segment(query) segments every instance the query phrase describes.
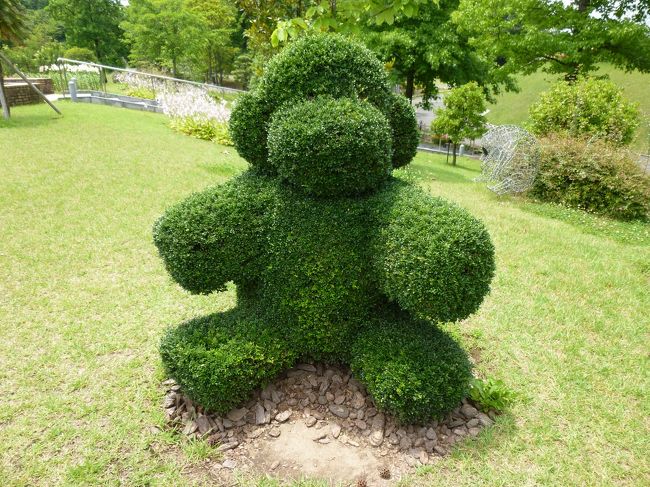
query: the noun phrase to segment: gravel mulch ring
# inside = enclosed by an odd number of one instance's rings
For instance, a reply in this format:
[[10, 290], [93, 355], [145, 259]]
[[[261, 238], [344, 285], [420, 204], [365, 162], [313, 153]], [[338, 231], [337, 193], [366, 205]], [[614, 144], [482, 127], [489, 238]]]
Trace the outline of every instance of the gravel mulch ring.
[[214, 477], [227, 483], [234, 469], [252, 474], [266, 474], [283, 479], [295, 479], [307, 476], [329, 479], [334, 482], [355, 485], [363, 478], [369, 485], [389, 485], [417, 466], [432, 463], [449, 452], [454, 444], [468, 437], [476, 437], [483, 428], [493, 425], [495, 412], [483, 413], [469, 401], [465, 401], [442, 421], [434, 421], [424, 426], [402, 425], [394, 418], [378, 411], [363, 385], [351, 376], [349, 369], [323, 364], [301, 364], [286, 372], [264, 389], [256, 392], [246, 404], [222, 417], [208, 412], [191, 401], [171, 379], [163, 383], [168, 389], [164, 401], [165, 414], [169, 425], [190, 438], [202, 438], [216, 446], [223, 455], [210, 468]]

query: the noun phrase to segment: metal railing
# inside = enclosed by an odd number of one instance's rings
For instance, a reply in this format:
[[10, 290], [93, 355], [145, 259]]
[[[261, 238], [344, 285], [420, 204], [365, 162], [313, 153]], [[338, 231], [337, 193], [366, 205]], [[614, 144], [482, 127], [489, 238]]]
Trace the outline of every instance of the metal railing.
[[219, 91], [223, 93], [241, 93], [245, 91], [242, 90], [206, 83], [185, 80], [168, 76], [143, 72], [128, 68], [122, 68], [95, 63], [91, 62], [81, 61], [63, 57], [58, 57], [57, 62], [60, 67], [59, 72], [63, 79], [64, 94], [67, 90], [68, 82], [68, 76], [65, 67], [65, 63], [89, 66], [97, 68], [99, 73], [100, 83], [106, 94], [106, 83], [108, 77], [106, 71], [115, 72], [122, 72], [164, 81], [191, 85], [203, 88], [209, 90]]

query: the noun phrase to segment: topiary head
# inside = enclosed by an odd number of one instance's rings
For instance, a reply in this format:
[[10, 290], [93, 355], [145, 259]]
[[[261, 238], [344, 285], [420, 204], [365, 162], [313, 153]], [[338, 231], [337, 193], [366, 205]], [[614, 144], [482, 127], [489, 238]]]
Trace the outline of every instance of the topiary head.
[[365, 46], [336, 35], [310, 35], [293, 43], [270, 61], [255, 90], [240, 96], [231, 116], [230, 129], [237, 150], [257, 171], [280, 178], [299, 190], [318, 196], [338, 196], [365, 193], [378, 188], [394, 168], [408, 164], [415, 154], [418, 140], [418, 131], [414, 112], [406, 98], [391, 93], [387, 76], [380, 61]]

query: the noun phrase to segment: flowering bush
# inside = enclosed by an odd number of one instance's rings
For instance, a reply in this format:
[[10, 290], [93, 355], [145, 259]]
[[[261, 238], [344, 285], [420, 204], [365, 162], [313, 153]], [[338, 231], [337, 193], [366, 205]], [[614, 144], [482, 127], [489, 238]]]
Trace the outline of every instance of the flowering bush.
[[225, 100], [218, 101], [209, 95], [208, 91], [199, 87], [168, 81], [160, 80], [135, 73], [120, 73], [114, 76], [116, 81], [127, 84], [134, 93], [143, 92], [153, 93], [165, 115], [171, 119], [170, 127], [185, 134], [204, 140], [211, 140], [224, 145], [232, 145], [227, 126], [230, 115], [230, 111]]
[[70, 73], [92, 73], [99, 74], [99, 68], [92, 66], [83, 64], [79, 65], [64, 64], [60, 65], [56, 64], [49, 65], [39, 66], [39, 73], [47, 73], [54, 72], [58, 73], [64, 69]]
[[100, 74], [99, 68], [87, 65], [77, 65], [65, 64], [61, 65], [55, 64], [45, 65], [39, 67], [39, 76], [51, 78], [56, 92], [62, 92], [67, 90], [66, 82], [63, 75], [63, 71], [75, 78], [76, 78], [78, 90], [97, 90], [101, 89]]

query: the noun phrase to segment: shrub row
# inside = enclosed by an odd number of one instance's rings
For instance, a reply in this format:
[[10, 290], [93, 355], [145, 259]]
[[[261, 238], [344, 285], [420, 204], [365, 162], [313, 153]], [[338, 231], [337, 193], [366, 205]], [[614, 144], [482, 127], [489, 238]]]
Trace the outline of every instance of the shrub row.
[[529, 195], [541, 200], [552, 202], [624, 220], [643, 219], [650, 217], [650, 177], [642, 171], [626, 151], [612, 147], [601, 141], [590, 141], [557, 135], [553, 135], [541, 140], [542, 150], [540, 169]]

